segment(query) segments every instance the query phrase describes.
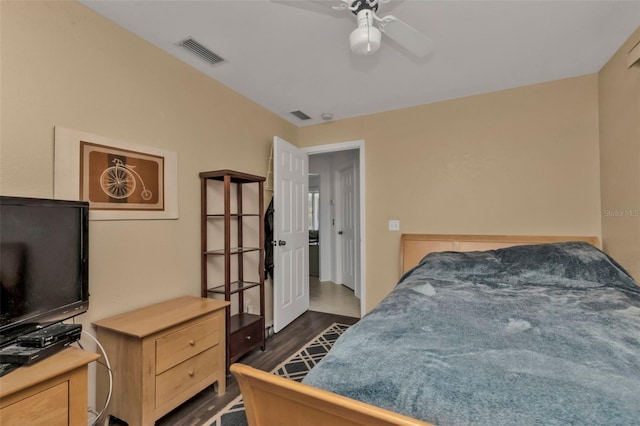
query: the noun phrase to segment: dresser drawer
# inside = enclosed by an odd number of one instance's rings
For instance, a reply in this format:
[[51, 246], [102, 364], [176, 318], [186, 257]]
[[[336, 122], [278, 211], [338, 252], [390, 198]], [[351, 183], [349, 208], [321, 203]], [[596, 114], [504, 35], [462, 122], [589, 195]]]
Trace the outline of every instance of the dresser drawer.
[[229, 344], [232, 362], [236, 361], [236, 356], [241, 355], [254, 348], [259, 345], [263, 345], [263, 336], [264, 334], [263, 321], [257, 321], [235, 332], [231, 335]]
[[220, 346], [215, 346], [179, 364], [156, 377], [156, 407], [160, 407], [168, 401], [193, 387], [203, 380], [219, 371], [218, 360], [220, 359], [219, 354]]
[[0, 410], [0, 424], [4, 426], [24, 426], [22, 425], [64, 426], [68, 425], [69, 419], [69, 383], [66, 381], [55, 386], [10, 405]]
[[218, 315], [188, 327], [179, 330], [157, 339], [156, 342], [156, 374], [160, 374], [201, 352], [218, 344], [220, 340], [221, 327], [220, 325], [221, 315]]

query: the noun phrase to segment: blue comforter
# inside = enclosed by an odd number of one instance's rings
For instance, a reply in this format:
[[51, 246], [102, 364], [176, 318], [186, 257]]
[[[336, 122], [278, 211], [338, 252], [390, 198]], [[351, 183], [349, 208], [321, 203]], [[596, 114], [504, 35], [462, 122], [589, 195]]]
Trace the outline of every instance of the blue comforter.
[[402, 278], [396, 288], [370, 313], [344, 333], [327, 356], [303, 379], [305, 383], [416, 418], [441, 425], [554, 425], [581, 424], [640, 425], [640, 289], [624, 269], [602, 252], [585, 243], [572, 242], [507, 248], [493, 251], [464, 253], [450, 252], [430, 254]]

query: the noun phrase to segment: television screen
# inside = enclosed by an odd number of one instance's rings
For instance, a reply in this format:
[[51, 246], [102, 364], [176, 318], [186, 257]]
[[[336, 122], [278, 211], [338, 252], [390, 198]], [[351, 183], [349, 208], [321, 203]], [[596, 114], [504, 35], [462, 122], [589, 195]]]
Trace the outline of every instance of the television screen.
[[51, 323], [61, 321], [85, 312], [88, 306], [88, 203], [84, 202], [10, 197], [0, 197], [0, 283], [1, 287], [0, 304], [0, 344], [6, 344], [20, 335]]

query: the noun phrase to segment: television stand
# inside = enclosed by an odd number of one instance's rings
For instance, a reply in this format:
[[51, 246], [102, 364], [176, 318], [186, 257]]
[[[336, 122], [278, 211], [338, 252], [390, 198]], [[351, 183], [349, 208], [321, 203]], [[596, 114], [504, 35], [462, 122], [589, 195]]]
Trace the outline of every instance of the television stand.
[[24, 366], [17, 369], [0, 378], [0, 425], [34, 425], [41, 426], [54, 424], [87, 425], [87, 417], [88, 398], [87, 389], [87, 364], [99, 358], [99, 355], [81, 350], [75, 347], [68, 347], [60, 352], [31, 366]]

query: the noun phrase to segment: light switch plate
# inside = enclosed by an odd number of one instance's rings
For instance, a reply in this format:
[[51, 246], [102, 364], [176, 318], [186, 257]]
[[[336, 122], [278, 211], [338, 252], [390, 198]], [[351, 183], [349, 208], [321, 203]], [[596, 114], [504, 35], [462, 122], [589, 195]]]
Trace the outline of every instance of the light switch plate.
[[389, 230], [392, 231], [399, 231], [400, 229], [400, 224], [399, 220], [389, 220]]

